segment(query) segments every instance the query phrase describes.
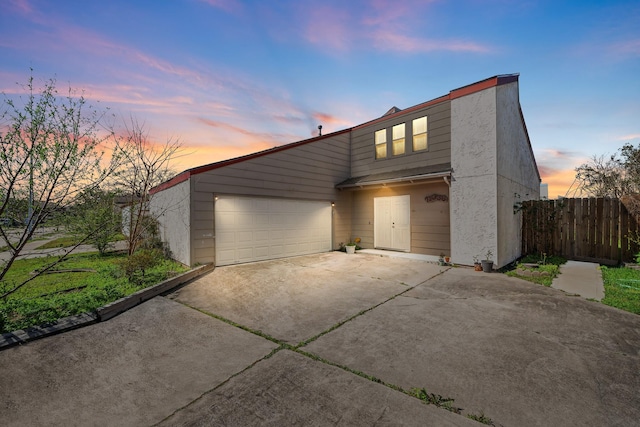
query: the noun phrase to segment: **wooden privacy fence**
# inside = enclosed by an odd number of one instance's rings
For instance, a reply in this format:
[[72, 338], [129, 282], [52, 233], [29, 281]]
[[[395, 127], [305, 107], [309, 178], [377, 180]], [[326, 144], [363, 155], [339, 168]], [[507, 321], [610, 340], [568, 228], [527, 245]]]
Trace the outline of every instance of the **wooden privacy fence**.
[[633, 261], [639, 250], [638, 244], [633, 240], [638, 234], [639, 228], [636, 220], [619, 199], [603, 198], [575, 198], [573, 199], [524, 201], [518, 208], [522, 211], [522, 248], [523, 254], [545, 253], [549, 255], [556, 255], [575, 260], [591, 261], [606, 264], [616, 264], [622, 262]]

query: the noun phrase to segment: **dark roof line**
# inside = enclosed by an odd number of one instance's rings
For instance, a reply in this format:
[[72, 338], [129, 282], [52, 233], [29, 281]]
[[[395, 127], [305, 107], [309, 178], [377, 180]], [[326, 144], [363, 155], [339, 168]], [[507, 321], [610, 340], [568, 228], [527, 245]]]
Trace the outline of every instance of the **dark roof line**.
[[[459, 88], [452, 90], [448, 94], [402, 110], [394, 107], [381, 117], [362, 124], [331, 133], [308, 139], [294, 142], [238, 157], [193, 168], [188, 169], [169, 180], [151, 189], [149, 194], [154, 194], [174, 186], [189, 179], [191, 176], [230, 165], [253, 159], [277, 152], [314, 142], [352, 131], [359, 128], [370, 125], [379, 121], [386, 120], [395, 116], [417, 110], [443, 102], [448, 101], [493, 87], [502, 85], [518, 81], [519, 73], [498, 75]], [[398, 111], [393, 112], [394, 108]], [[530, 140], [528, 145], [531, 147]]]
[[336, 185], [337, 189], [357, 188], [367, 186], [384, 184], [401, 183], [451, 176], [452, 170], [450, 162], [441, 164], [419, 167], [396, 171], [378, 173], [364, 176], [350, 178]]

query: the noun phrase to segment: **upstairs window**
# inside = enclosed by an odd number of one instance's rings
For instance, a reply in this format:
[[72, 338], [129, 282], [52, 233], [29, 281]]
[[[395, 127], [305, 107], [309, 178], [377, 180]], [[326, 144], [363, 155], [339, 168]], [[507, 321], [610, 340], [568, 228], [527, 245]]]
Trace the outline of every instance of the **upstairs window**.
[[404, 154], [405, 152], [405, 124], [404, 123], [393, 126], [392, 131], [393, 138], [392, 143], [392, 152], [394, 156]]
[[375, 132], [375, 147], [376, 159], [387, 158], [387, 142], [386, 129], [382, 129]]
[[413, 151], [426, 150], [428, 145], [427, 142], [427, 115], [413, 120], [412, 124], [413, 134]]

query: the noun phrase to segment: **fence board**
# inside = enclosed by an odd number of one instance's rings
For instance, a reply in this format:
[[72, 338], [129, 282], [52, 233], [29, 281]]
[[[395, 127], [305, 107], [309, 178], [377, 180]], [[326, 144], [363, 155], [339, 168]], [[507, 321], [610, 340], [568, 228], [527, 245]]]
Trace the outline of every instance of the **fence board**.
[[587, 219], [588, 223], [588, 242], [583, 253], [585, 258], [595, 258], [595, 247], [596, 241], [595, 237], [596, 231], [596, 205], [595, 200], [591, 199], [584, 199], [589, 206], [588, 211], [588, 215]]
[[612, 224], [612, 231], [611, 244], [609, 256], [610, 259], [620, 259], [620, 253], [619, 248], [621, 240], [620, 239], [620, 233], [621, 229], [620, 224], [620, 200], [612, 200], [611, 220]]
[[640, 229], [636, 219], [631, 216], [622, 202], [617, 199], [591, 198], [577, 198], [554, 201], [531, 201], [523, 203], [522, 214], [522, 254], [544, 253], [562, 256], [569, 259], [579, 259], [611, 264], [633, 260], [639, 248], [634, 239]]
[[557, 255], [565, 254], [568, 256], [573, 257], [575, 254], [575, 243], [576, 237], [575, 233], [576, 231], [575, 227], [576, 205], [576, 199], [569, 199], [567, 202], [569, 210], [567, 220], [567, 224], [568, 234], [565, 241], [566, 251], [558, 253]]
[[604, 221], [602, 229], [602, 240], [603, 242], [600, 254], [600, 257], [606, 258], [610, 258], [611, 254], [611, 240], [612, 236], [611, 229], [611, 211], [612, 199], [603, 199], [603, 215]]
[[[575, 236], [573, 244], [573, 249], [570, 255], [573, 257], [578, 257], [583, 256], [582, 252], [582, 248], [585, 246], [585, 242], [588, 242], [588, 222], [584, 221], [583, 209], [585, 209], [584, 203], [584, 199], [577, 199], [576, 202], [573, 221], [576, 235]], [[585, 208], [588, 209], [588, 206]]]
[[594, 237], [592, 243], [592, 249], [591, 253], [594, 258], [602, 258], [604, 252], [603, 249], [603, 245], [604, 237], [603, 233], [604, 227], [604, 223], [606, 220], [604, 213], [604, 199], [599, 197], [596, 201], [596, 213], [595, 218], [590, 219], [594, 222]]
[[629, 256], [629, 242], [628, 237], [629, 223], [630, 217], [627, 209], [621, 202], [620, 207], [620, 225], [621, 229], [620, 234], [621, 259], [627, 259]]

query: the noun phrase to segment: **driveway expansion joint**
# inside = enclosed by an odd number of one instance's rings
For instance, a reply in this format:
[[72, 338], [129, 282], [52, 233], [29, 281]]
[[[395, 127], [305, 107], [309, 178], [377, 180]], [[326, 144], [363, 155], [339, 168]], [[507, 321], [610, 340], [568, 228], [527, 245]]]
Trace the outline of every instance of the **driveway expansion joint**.
[[[406, 390], [399, 386], [363, 372], [324, 358], [313, 353], [302, 350], [303, 347], [315, 341], [321, 337], [339, 328], [345, 324], [390, 301], [402, 296], [411, 290], [426, 283], [436, 277], [440, 276], [451, 268], [448, 268], [413, 286], [405, 284], [408, 288], [379, 303], [365, 309], [336, 324], [316, 335], [295, 345], [290, 344], [273, 337], [261, 331], [240, 324], [224, 317], [196, 307], [182, 301], [175, 301], [185, 306], [247, 332], [260, 337], [279, 345], [271, 352], [240, 371], [235, 373], [225, 380], [176, 411], [166, 417], [163, 421], [169, 420], [175, 414], [193, 404], [226, 384], [235, 377], [251, 369], [259, 363], [272, 357], [282, 350], [289, 350], [317, 362], [340, 369], [347, 372], [417, 399], [428, 405], [433, 404], [437, 407], [461, 415], [463, 408], [452, 407], [453, 398], [444, 398], [440, 395], [432, 393], [426, 393], [425, 389], [414, 388]], [[467, 414], [466, 417], [475, 420], [479, 418], [492, 421], [484, 415]], [[424, 396], [432, 397], [430, 399], [424, 398]]]

